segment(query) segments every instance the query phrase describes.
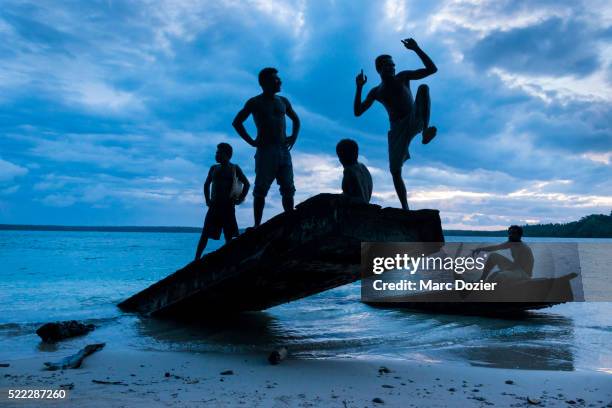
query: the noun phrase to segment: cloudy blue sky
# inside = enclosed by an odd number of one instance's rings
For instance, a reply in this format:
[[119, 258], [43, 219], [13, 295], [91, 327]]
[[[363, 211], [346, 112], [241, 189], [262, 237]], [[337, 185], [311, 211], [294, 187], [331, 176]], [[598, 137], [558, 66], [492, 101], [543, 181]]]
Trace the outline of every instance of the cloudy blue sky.
[[[398, 206], [387, 169], [386, 146], [387, 117], [379, 105], [358, 119], [351, 115], [355, 76], [362, 67], [369, 78], [366, 89], [378, 82], [372, 59], [380, 53], [392, 53], [400, 70], [421, 67], [417, 56], [401, 47], [400, 39], [413, 36], [438, 65], [438, 74], [425, 80], [432, 94], [432, 121], [440, 131], [431, 145], [414, 144], [404, 171], [411, 208], [440, 208], [445, 228], [498, 229], [512, 223], [563, 222], [593, 213], [609, 213], [612, 208], [612, 5], [606, 0], [562, 1], [447, 0], [430, 2], [390, 0], [377, 2], [282, 0], [224, 1], [190, 0], [34, 2], [3, 0], [0, 17], [0, 223], [91, 225], [200, 225], [204, 215], [200, 189], [218, 142], [227, 141], [235, 147], [235, 160], [253, 181], [255, 152], [234, 133], [230, 121], [246, 99], [260, 92], [255, 75], [262, 66], [278, 66], [284, 89], [304, 125], [293, 154], [298, 202], [320, 191], [338, 192], [342, 172], [333, 152], [338, 138], [351, 137], [360, 142], [362, 158], [374, 175], [374, 202]], [[273, 185], [264, 218], [278, 213], [281, 206], [277, 190]], [[251, 224], [251, 197], [238, 211], [240, 226]]]

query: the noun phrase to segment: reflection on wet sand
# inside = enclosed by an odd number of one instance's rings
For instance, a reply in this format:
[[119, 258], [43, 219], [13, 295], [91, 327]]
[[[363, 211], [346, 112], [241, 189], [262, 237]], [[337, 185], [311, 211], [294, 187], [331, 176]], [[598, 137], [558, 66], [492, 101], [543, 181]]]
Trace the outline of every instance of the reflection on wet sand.
[[574, 324], [573, 319], [558, 315], [530, 313], [523, 319], [495, 319], [491, 322], [484, 319], [474, 320], [473, 324], [482, 325], [482, 330], [488, 332], [487, 340], [484, 344], [476, 342], [472, 345], [468, 344], [451, 350], [452, 354], [466, 360], [470, 365], [497, 368], [505, 368], [531, 370], [541, 370], [574, 371], [574, 354], [570, 345], [574, 343]]
[[[293, 355], [322, 357], [345, 356], [353, 351], [367, 354], [370, 347], [383, 347], [387, 349], [386, 355], [396, 358], [411, 359], [417, 354], [435, 358], [445, 355], [451, 359], [463, 361], [471, 365], [515, 369], [574, 371], [574, 355], [571, 345], [575, 344], [573, 319], [559, 315], [543, 313], [532, 313], [510, 319], [465, 316], [416, 314], [419, 318], [428, 320], [431, 333], [441, 331], [448, 333], [448, 339], [432, 341], [425, 332], [420, 334], [410, 329], [410, 318], [414, 318], [414, 313], [406, 311], [395, 311], [395, 319], [404, 320], [407, 326], [401, 333], [380, 333], [379, 338], [363, 338], [354, 334], [341, 339], [315, 339], [301, 328], [285, 325], [283, 321], [266, 312], [245, 313], [198, 321], [177, 321], [139, 317], [137, 325], [138, 334], [149, 338], [162, 349], [193, 351], [234, 352], [267, 352], [279, 345], [290, 347]], [[405, 340], [403, 344], [397, 339], [398, 335]]]
[[307, 339], [290, 330], [285, 329], [278, 319], [264, 312], [254, 312], [250, 313], [243, 313], [198, 320], [175, 320], [143, 317], [139, 319], [137, 331], [142, 335], [147, 336], [159, 343], [163, 344], [164, 348], [170, 348], [174, 350], [191, 350], [195, 348], [199, 351], [266, 351], [278, 345], [293, 345], [306, 342]]

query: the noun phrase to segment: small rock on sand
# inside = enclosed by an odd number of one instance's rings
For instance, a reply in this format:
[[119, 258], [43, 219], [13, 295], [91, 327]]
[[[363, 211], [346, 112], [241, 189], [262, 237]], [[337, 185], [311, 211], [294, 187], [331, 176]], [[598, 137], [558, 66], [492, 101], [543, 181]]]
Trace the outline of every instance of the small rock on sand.
[[288, 351], [286, 347], [281, 347], [277, 349], [273, 351], [272, 351], [268, 357], [268, 360], [270, 364], [275, 365], [279, 364], [282, 360], [286, 359], [288, 354]]
[[540, 404], [540, 400], [537, 398], [528, 396], [527, 399], [528, 403], [534, 405], [538, 405]]
[[391, 370], [386, 367], [382, 366], [378, 369], [379, 374], [387, 374], [391, 372]]
[[384, 404], [384, 400], [383, 400], [380, 398], [377, 397], [372, 399], [372, 402], [376, 404]]
[[36, 334], [38, 334], [44, 342], [50, 343], [55, 342], [69, 338], [84, 335], [95, 329], [95, 325], [91, 324], [84, 324], [74, 320], [68, 321], [49, 323], [45, 324], [36, 330]]

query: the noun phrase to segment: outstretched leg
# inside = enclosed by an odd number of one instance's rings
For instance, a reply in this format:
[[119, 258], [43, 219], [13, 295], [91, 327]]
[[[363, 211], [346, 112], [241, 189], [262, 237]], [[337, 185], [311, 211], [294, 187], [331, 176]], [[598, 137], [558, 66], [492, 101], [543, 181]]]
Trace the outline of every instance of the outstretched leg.
[[401, 168], [400, 170], [392, 172], [392, 176], [395, 189], [402, 206], [405, 211], [409, 209], [407, 201], [407, 193], [406, 189], [401, 173]]
[[431, 104], [428, 85], [422, 84], [418, 88], [415, 100], [416, 118], [421, 121], [423, 126], [422, 137], [422, 144], [428, 144], [436, 135], [437, 131], [436, 127], [430, 127], [429, 125]]

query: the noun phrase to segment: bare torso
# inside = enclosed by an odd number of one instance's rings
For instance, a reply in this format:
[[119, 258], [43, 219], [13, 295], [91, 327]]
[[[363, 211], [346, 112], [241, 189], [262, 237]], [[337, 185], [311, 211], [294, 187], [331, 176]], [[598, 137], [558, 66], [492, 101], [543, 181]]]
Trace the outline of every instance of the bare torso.
[[527, 245], [522, 242], [512, 242], [510, 245], [511, 254], [515, 264], [516, 264], [524, 271], [531, 277], [533, 272], [534, 259], [533, 254], [531, 250]]
[[279, 96], [267, 97], [262, 94], [250, 99], [247, 104], [253, 116], [257, 131], [257, 139], [258, 146], [277, 145], [284, 145], [286, 137], [286, 123], [285, 118], [288, 102], [286, 98]]
[[408, 81], [396, 75], [392, 79], [382, 82], [370, 91], [373, 97], [384, 106], [388, 113], [390, 122], [396, 122], [406, 117], [411, 114], [413, 108], [414, 102]]

